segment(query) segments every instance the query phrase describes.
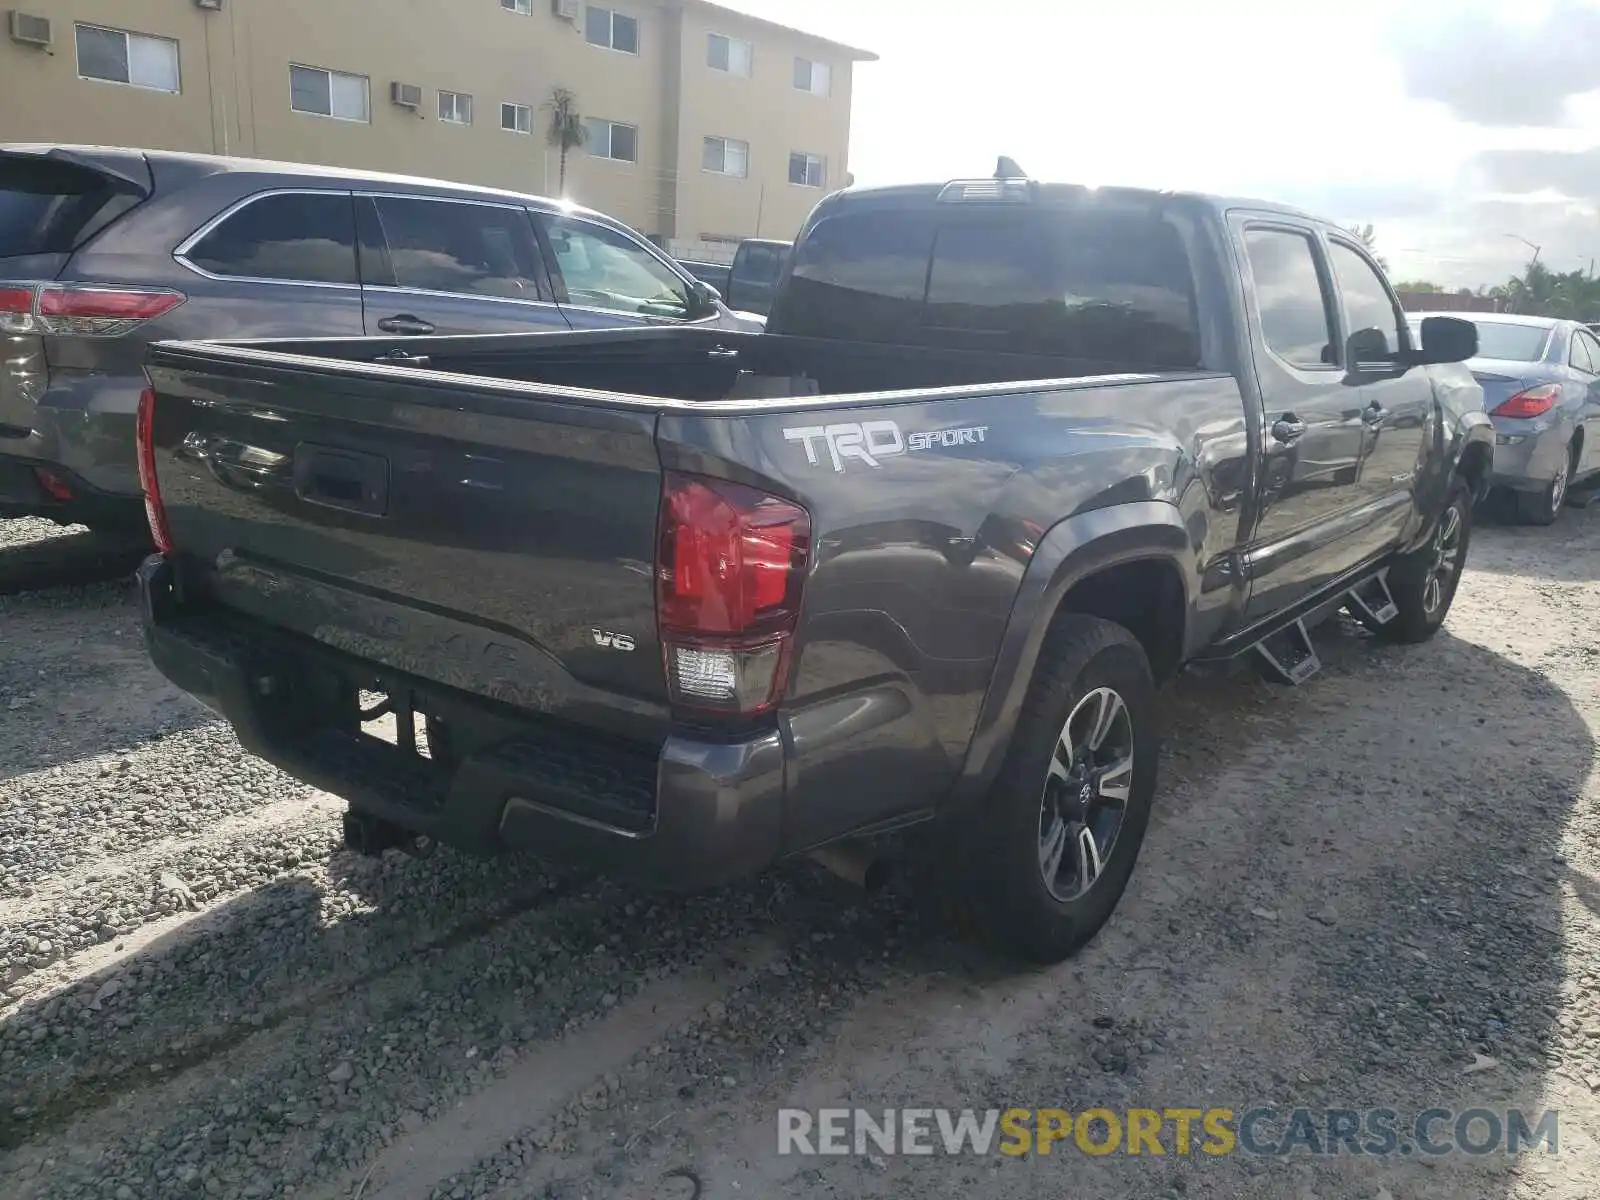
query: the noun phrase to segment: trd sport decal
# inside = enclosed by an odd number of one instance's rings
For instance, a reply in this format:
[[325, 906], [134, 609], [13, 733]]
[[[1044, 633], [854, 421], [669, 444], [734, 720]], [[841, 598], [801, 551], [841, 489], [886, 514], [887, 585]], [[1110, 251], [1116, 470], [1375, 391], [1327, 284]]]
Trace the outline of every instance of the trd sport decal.
[[880, 467], [881, 460], [912, 451], [980, 444], [985, 441], [988, 426], [967, 427], [915, 432], [906, 437], [895, 422], [888, 420], [788, 428], [783, 430], [786, 440], [802, 442], [810, 465], [820, 465], [818, 442], [826, 447], [828, 457], [835, 472], [844, 472], [845, 460], [854, 460], [872, 468]]

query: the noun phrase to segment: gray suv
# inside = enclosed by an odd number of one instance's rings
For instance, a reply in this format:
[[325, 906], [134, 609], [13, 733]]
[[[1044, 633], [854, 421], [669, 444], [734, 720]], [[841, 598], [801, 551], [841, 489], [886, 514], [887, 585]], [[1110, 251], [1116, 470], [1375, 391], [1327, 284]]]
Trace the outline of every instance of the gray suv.
[[38, 515], [105, 528], [144, 528], [133, 433], [147, 343], [167, 339], [520, 332], [667, 324], [760, 331], [759, 320], [734, 313], [708, 288], [622, 223], [564, 202], [432, 180], [258, 160], [130, 149], [0, 144], [0, 516]]

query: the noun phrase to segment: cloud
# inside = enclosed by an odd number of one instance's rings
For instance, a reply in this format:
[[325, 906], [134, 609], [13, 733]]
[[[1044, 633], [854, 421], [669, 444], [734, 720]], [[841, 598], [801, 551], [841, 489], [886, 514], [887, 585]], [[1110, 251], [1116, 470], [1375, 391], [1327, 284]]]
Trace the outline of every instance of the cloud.
[[1391, 219], [1423, 217], [1433, 214], [1447, 201], [1450, 193], [1436, 184], [1403, 181], [1341, 182], [1301, 185], [1279, 190], [1281, 200], [1329, 220], [1350, 223], [1377, 223]]
[[1467, 172], [1475, 191], [1502, 194], [1531, 194], [1552, 190], [1563, 197], [1578, 199], [1600, 199], [1600, 146], [1580, 151], [1563, 151], [1520, 149], [1489, 150], [1476, 155], [1468, 165]]
[[1568, 99], [1600, 89], [1600, 9], [1576, 0], [1556, 0], [1540, 18], [1529, 21], [1507, 20], [1460, 4], [1398, 32], [1397, 47], [1407, 92], [1414, 98], [1442, 102], [1457, 119], [1482, 126], [1513, 127], [1556, 127], [1566, 124]]

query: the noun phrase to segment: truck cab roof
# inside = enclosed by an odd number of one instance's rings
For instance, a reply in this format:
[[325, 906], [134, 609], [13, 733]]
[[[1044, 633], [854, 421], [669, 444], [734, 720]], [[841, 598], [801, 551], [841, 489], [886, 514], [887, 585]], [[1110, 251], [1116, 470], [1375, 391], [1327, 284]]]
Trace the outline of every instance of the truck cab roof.
[[1133, 200], [1156, 201], [1162, 200], [1202, 207], [1218, 214], [1240, 209], [1279, 214], [1319, 225], [1331, 225], [1327, 220], [1284, 203], [1186, 190], [1160, 189], [1114, 185], [1106, 186], [1060, 181], [1042, 181], [1024, 178], [974, 177], [908, 184], [846, 187], [831, 194], [817, 207], [902, 207], [954, 203], [991, 203], [1006, 202], [994, 193], [1009, 193], [1015, 203], [1048, 207], [1066, 206], [1091, 194]]

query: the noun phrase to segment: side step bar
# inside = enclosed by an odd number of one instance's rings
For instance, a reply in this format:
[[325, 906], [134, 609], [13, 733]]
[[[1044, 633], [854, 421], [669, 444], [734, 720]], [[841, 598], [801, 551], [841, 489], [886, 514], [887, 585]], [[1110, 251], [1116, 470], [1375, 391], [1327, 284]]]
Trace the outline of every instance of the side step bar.
[[[1247, 650], [1254, 653], [1264, 676], [1270, 681], [1291, 686], [1299, 686], [1318, 672], [1322, 666], [1303, 617], [1275, 630], [1251, 645]], [[1370, 626], [1383, 626], [1398, 616], [1398, 609], [1387, 586], [1387, 567], [1350, 588], [1339, 597], [1337, 603], [1357, 619]]]
[[1398, 615], [1398, 609], [1387, 586], [1387, 568], [1381, 572], [1348, 591], [1345, 596], [1345, 606], [1352, 616], [1371, 625], [1386, 625]]

